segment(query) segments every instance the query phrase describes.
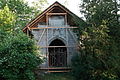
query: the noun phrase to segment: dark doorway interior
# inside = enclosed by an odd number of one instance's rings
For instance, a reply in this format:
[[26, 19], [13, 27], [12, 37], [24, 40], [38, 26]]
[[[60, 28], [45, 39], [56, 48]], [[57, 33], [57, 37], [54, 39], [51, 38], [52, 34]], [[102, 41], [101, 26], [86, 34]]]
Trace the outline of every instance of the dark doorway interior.
[[65, 67], [67, 64], [67, 48], [65, 47], [58, 47], [61, 46], [65, 46], [65, 44], [63, 43], [64, 42], [58, 39], [56, 39], [52, 41], [49, 46], [58, 46], [56, 47], [52, 47], [48, 48], [49, 54], [49, 66], [54, 67]]

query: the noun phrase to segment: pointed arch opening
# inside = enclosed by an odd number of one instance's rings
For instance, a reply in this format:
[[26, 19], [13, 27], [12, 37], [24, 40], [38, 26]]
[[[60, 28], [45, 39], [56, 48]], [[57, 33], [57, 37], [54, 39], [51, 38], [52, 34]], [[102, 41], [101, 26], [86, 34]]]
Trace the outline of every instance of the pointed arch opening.
[[52, 67], [65, 67], [67, 64], [67, 48], [65, 47], [59, 47], [61, 46], [65, 46], [65, 44], [62, 40], [58, 39], [56, 39], [52, 41], [49, 45], [50, 46], [56, 46], [54, 47], [50, 47], [48, 48], [49, 54], [49, 66]]

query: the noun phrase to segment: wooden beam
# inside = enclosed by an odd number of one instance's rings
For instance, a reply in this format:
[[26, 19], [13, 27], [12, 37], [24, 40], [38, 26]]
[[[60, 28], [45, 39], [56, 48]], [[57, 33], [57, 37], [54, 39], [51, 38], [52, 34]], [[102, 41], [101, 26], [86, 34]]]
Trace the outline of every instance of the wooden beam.
[[63, 7], [64, 6], [59, 5], [58, 6], [68, 13], [71, 14], [71, 11], [68, 10]]
[[69, 28], [67, 29], [75, 28], [79, 28], [77, 27], [34, 27], [29, 29], [47, 29], [60, 28]]
[[24, 29], [22, 30], [24, 30], [28, 27], [33, 26], [33, 25], [37, 23], [35, 22], [38, 22], [41, 18], [41, 16], [42, 18], [44, 14], [52, 10], [54, 6], [58, 6], [62, 8], [62, 9], [70, 14], [71, 12], [65, 9], [64, 10], [64, 6], [63, 8], [62, 6], [58, 4], [53, 4], [55, 5], [52, 5], [49, 7], [39, 15], [35, 18], [29, 23], [28, 23]]
[[29, 36], [29, 30], [27, 28], [27, 36]]
[[47, 15], [66, 15], [68, 13], [47, 13]]
[[51, 67], [47, 68], [40, 68], [41, 71], [41, 69], [44, 70], [53, 69], [57, 70], [55, 69], [71, 69], [71, 67]]
[[65, 15], [65, 25], [67, 25], [67, 15]]
[[64, 48], [71, 47], [78, 47], [76, 46], [40, 46], [40, 48], [59, 48], [57, 47], [62, 48], [63, 48], [66, 47]]
[[[48, 46], [48, 28], [46, 28], [46, 46]], [[49, 56], [48, 57], [47, 55], [49, 55], [48, 49], [47, 47], [46, 49], [46, 53], [47, 51], [46, 55], [46, 60], [49, 62]], [[49, 15], [46, 15], [46, 21], [48, 27], [49, 18], [48, 20]], [[49, 67], [49, 64], [47, 64], [47, 67]]]
[[30, 29], [30, 27], [26, 27], [28, 28], [29, 31]]
[[48, 72], [52, 72], [50, 73], [56, 72], [54, 73], [59, 72], [57, 73], [64, 72], [70, 72], [70, 70], [65, 71], [65, 70], [61, 71], [46, 71]]
[[34, 22], [37, 22], [39, 19], [41, 17], [47, 12], [55, 6], [53, 5], [52, 5], [46, 9], [43, 13], [39, 15], [32, 21], [28, 24], [27, 25], [27, 26], [31, 26], [35, 24]]
[[[27, 23], [26, 27], [29, 26], [27, 27], [32, 26], [37, 22], [38, 22], [40, 17], [44, 17], [42, 16], [49, 11], [51, 11], [51, 9], [55, 6], [60, 6], [61, 8], [61, 5], [57, 4], [53, 5], [52, 5], [46, 9], [43, 13], [39, 15], [32, 21], [28, 24]], [[64, 7], [63, 9], [65, 10]]]
[[40, 68], [38, 69], [42, 71], [53, 72], [69, 72], [73, 69], [70, 67], [51, 67], [47, 68]]

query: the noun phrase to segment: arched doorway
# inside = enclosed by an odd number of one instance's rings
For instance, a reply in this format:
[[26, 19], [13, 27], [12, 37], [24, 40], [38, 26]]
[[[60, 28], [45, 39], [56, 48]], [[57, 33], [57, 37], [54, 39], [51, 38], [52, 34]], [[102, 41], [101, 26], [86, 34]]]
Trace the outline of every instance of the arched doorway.
[[65, 47], [58, 47], [61, 46], [65, 46], [65, 44], [63, 43], [64, 42], [59, 39], [56, 39], [52, 41], [49, 46], [56, 46], [54, 47], [50, 47], [48, 48], [49, 54], [49, 66], [52, 67], [65, 67], [67, 63], [67, 48]]

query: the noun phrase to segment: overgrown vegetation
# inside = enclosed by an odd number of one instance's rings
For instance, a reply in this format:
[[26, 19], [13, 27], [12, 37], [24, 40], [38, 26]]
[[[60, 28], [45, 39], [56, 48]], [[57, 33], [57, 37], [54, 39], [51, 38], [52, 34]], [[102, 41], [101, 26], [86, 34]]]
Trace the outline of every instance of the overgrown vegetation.
[[20, 29], [22, 29], [26, 22], [29, 21], [30, 15], [33, 15], [32, 10], [33, 12], [34, 7], [29, 7], [27, 3], [26, 3], [22, 0], [0, 0], [0, 80], [35, 80], [35, 76], [34, 72], [35, 68], [41, 64], [42, 60], [41, 58], [40, 60], [38, 49], [34, 42], [35, 41], [31, 39], [23, 33]]
[[[12, 33], [10, 34], [6, 33], [6, 37], [3, 39], [2, 37], [2, 42], [0, 42], [0, 67], [1, 71], [0, 69], [0, 74], [1, 78], [3, 78], [7, 80], [35, 80], [34, 71], [37, 66], [40, 65], [42, 60], [37, 56], [38, 54], [37, 49], [35, 45], [33, 40], [29, 39], [26, 35], [21, 32], [19, 33]], [[4, 35], [2, 34], [0, 34], [0, 35]]]
[[[46, 74], [40, 77], [40, 80], [74, 80], [74, 79], [70, 74], [66, 73], [49, 73], [51, 74]], [[38, 78], [38, 80], [39, 80], [39, 79]]]
[[37, 0], [37, 2], [35, 1], [34, 0], [32, 5], [31, 3], [32, 6], [28, 5], [27, 1], [26, 3], [25, 0], [0, 0], [0, 9], [2, 9], [6, 6], [8, 6], [9, 10], [14, 13], [16, 17], [15, 24], [13, 27], [16, 29], [19, 29], [17, 28], [21, 29], [32, 19], [36, 17], [37, 15], [41, 13], [42, 10], [41, 9], [47, 4], [47, 0]]
[[[42, 77], [42, 79], [47, 80], [71, 80], [75, 78], [77, 80], [119, 80], [120, 78], [120, 23], [119, 19], [120, 15], [116, 13], [119, 11], [120, 4], [118, 4], [116, 0], [83, 0], [83, 2], [81, 5], [81, 11], [85, 16], [86, 20], [86, 24], [82, 23], [82, 27], [80, 27], [79, 32], [79, 40], [81, 44], [80, 49], [78, 55], [73, 58], [73, 74], [74, 78], [72, 77], [68, 74], [62, 74], [64, 75], [58, 74], [48, 74]], [[30, 39], [24, 34], [20, 31], [27, 22], [39, 13], [41, 9], [44, 5], [45, 2], [46, 4], [46, 0], [41, 0], [36, 3], [31, 7], [26, 3], [22, 0], [0, 0], [0, 79], [7, 80], [35, 80], [34, 70], [41, 62], [42, 61], [38, 56], [37, 46], [35, 45], [33, 40]], [[77, 18], [76, 20], [77, 24], [79, 22]], [[87, 22], [87, 27], [86, 25]]]
[[77, 80], [115, 80], [119, 80], [120, 78], [120, 62], [119, 64], [120, 58], [120, 24], [118, 18], [119, 18], [119, 14], [116, 13], [119, 11], [119, 5], [116, 0], [83, 0], [83, 2], [81, 5], [81, 12], [83, 12], [86, 18], [86, 21], [88, 25], [81, 29], [80, 32], [82, 34], [79, 34], [79, 40], [82, 44], [81, 43], [81, 48], [77, 57], [73, 58], [73, 74], [76, 79]]

